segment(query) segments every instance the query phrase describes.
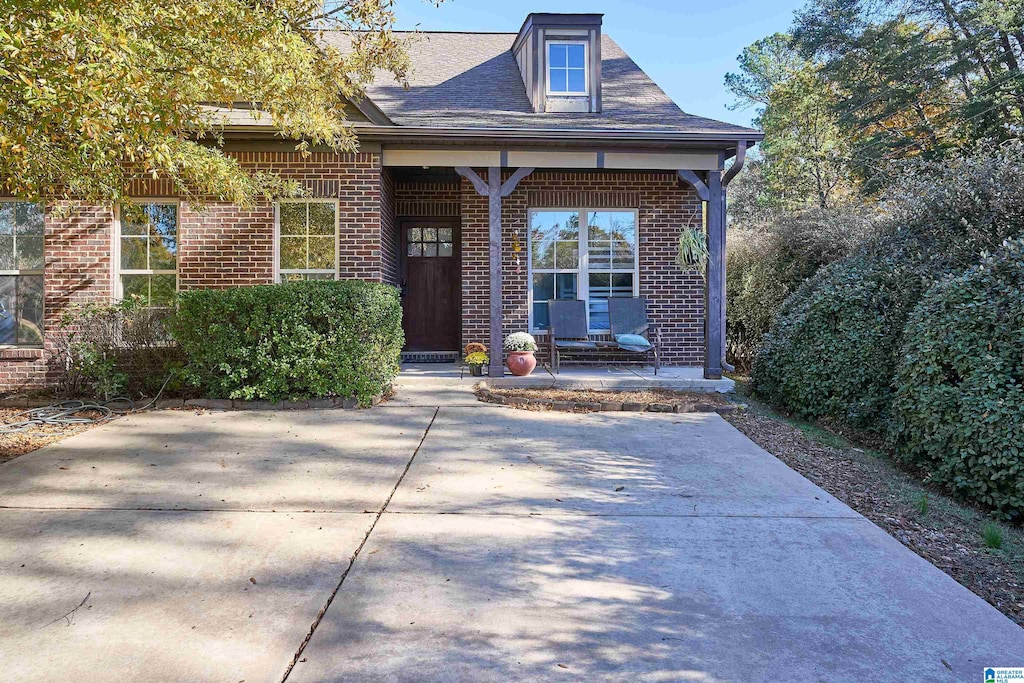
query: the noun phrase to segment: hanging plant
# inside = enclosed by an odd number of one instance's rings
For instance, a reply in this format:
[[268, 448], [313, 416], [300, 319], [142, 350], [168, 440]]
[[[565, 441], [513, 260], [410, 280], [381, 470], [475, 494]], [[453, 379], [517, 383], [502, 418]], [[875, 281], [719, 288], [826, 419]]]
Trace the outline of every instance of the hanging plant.
[[698, 228], [685, 228], [680, 231], [678, 246], [678, 254], [677, 261], [680, 268], [687, 272], [697, 272], [706, 282], [706, 276], [709, 254], [705, 232]]

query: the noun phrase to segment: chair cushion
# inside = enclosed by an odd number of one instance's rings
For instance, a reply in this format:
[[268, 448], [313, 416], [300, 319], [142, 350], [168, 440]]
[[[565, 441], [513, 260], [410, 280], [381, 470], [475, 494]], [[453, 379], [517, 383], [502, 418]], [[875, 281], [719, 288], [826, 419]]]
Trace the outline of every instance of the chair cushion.
[[618, 342], [619, 348], [627, 351], [640, 352], [649, 351], [652, 347], [651, 343], [641, 335], [631, 334], [620, 334], [615, 336], [616, 341]]
[[554, 345], [558, 348], [575, 349], [596, 349], [597, 345], [591, 341], [578, 341], [556, 340]]

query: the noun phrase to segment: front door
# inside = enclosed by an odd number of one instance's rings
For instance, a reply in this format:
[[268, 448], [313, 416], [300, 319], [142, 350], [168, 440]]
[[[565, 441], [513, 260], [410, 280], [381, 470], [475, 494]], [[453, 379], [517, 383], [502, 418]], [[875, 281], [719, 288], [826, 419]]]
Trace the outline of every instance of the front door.
[[459, 346], [461, 298], [459, 232], [457, 219], [405, 219], [401, 223], [403, 264], [403, 322], [407, 351], [457, 351]]

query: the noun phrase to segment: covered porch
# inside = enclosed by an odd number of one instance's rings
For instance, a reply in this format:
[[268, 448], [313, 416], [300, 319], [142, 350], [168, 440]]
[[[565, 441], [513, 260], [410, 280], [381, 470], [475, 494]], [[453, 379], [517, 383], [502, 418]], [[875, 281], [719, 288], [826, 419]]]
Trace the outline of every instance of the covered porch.
[[[489, 377], [500, 378], [505, 374], [502, 341], [511, 332], [531, 332], [538, 340], [541, 365], [548, 364], [546, 330], [539, 314], [549, 298], [585, 300], [590, 323], [607, 316], [607, 297], [632, 296], [647, 300], [650, 317], [666, 337], [662, 357], [664, 381], [722, 378], [724, 347], [724, 187], [741, 166], [747, 143], [738, 139], [731, 153], [698, 148], [678, 153], [556, 150], [534, 151], [468, 149], [393, 149], [385, 146], [382, 151], [382, 248], [392, 283], [402, 288], [408, 360], [455, 360], [468, 342], [482, 342], [490, 351]], [[631, 223], [631, 266], [620, 274], [613, 240], [609, 238], [608, 285], [599, 284], [602, 273], [595, 272], [594, 233], [611, 212]], [[679, 232], [686, 228], [704, 229], [710, 256], [705, 280], [677, 264]], [[646, 368], [619, 365], [563, 368], [564, 382], [572, 375], [593, 386], [614, 376], [618, 382], [644, 381]], [[547, 225], [564, 216], [579, 226], [568, 245], [553, 237], [556, 263], [538, 268], [536, 241]], [[590, 334], [604, 339], [606, 322], [590, 325]], [[540, 368], [531, 382], [559, 381]], [[559, 260], [563, 246], [572, 254], [567, 269]], [[725, 159], [734, 154], [738, 161], [726, 172]]]

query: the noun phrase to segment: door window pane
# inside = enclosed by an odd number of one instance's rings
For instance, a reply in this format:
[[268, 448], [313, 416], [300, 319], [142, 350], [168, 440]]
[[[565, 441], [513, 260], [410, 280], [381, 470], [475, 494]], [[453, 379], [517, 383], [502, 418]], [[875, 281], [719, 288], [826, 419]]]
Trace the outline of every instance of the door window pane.
[[453, 242], [454, 232], [452, 228], [423, 227], [407, 228], [406, 234], [407, 238], [406, 255], [414, 257], [451, 257], [455, 254]]

